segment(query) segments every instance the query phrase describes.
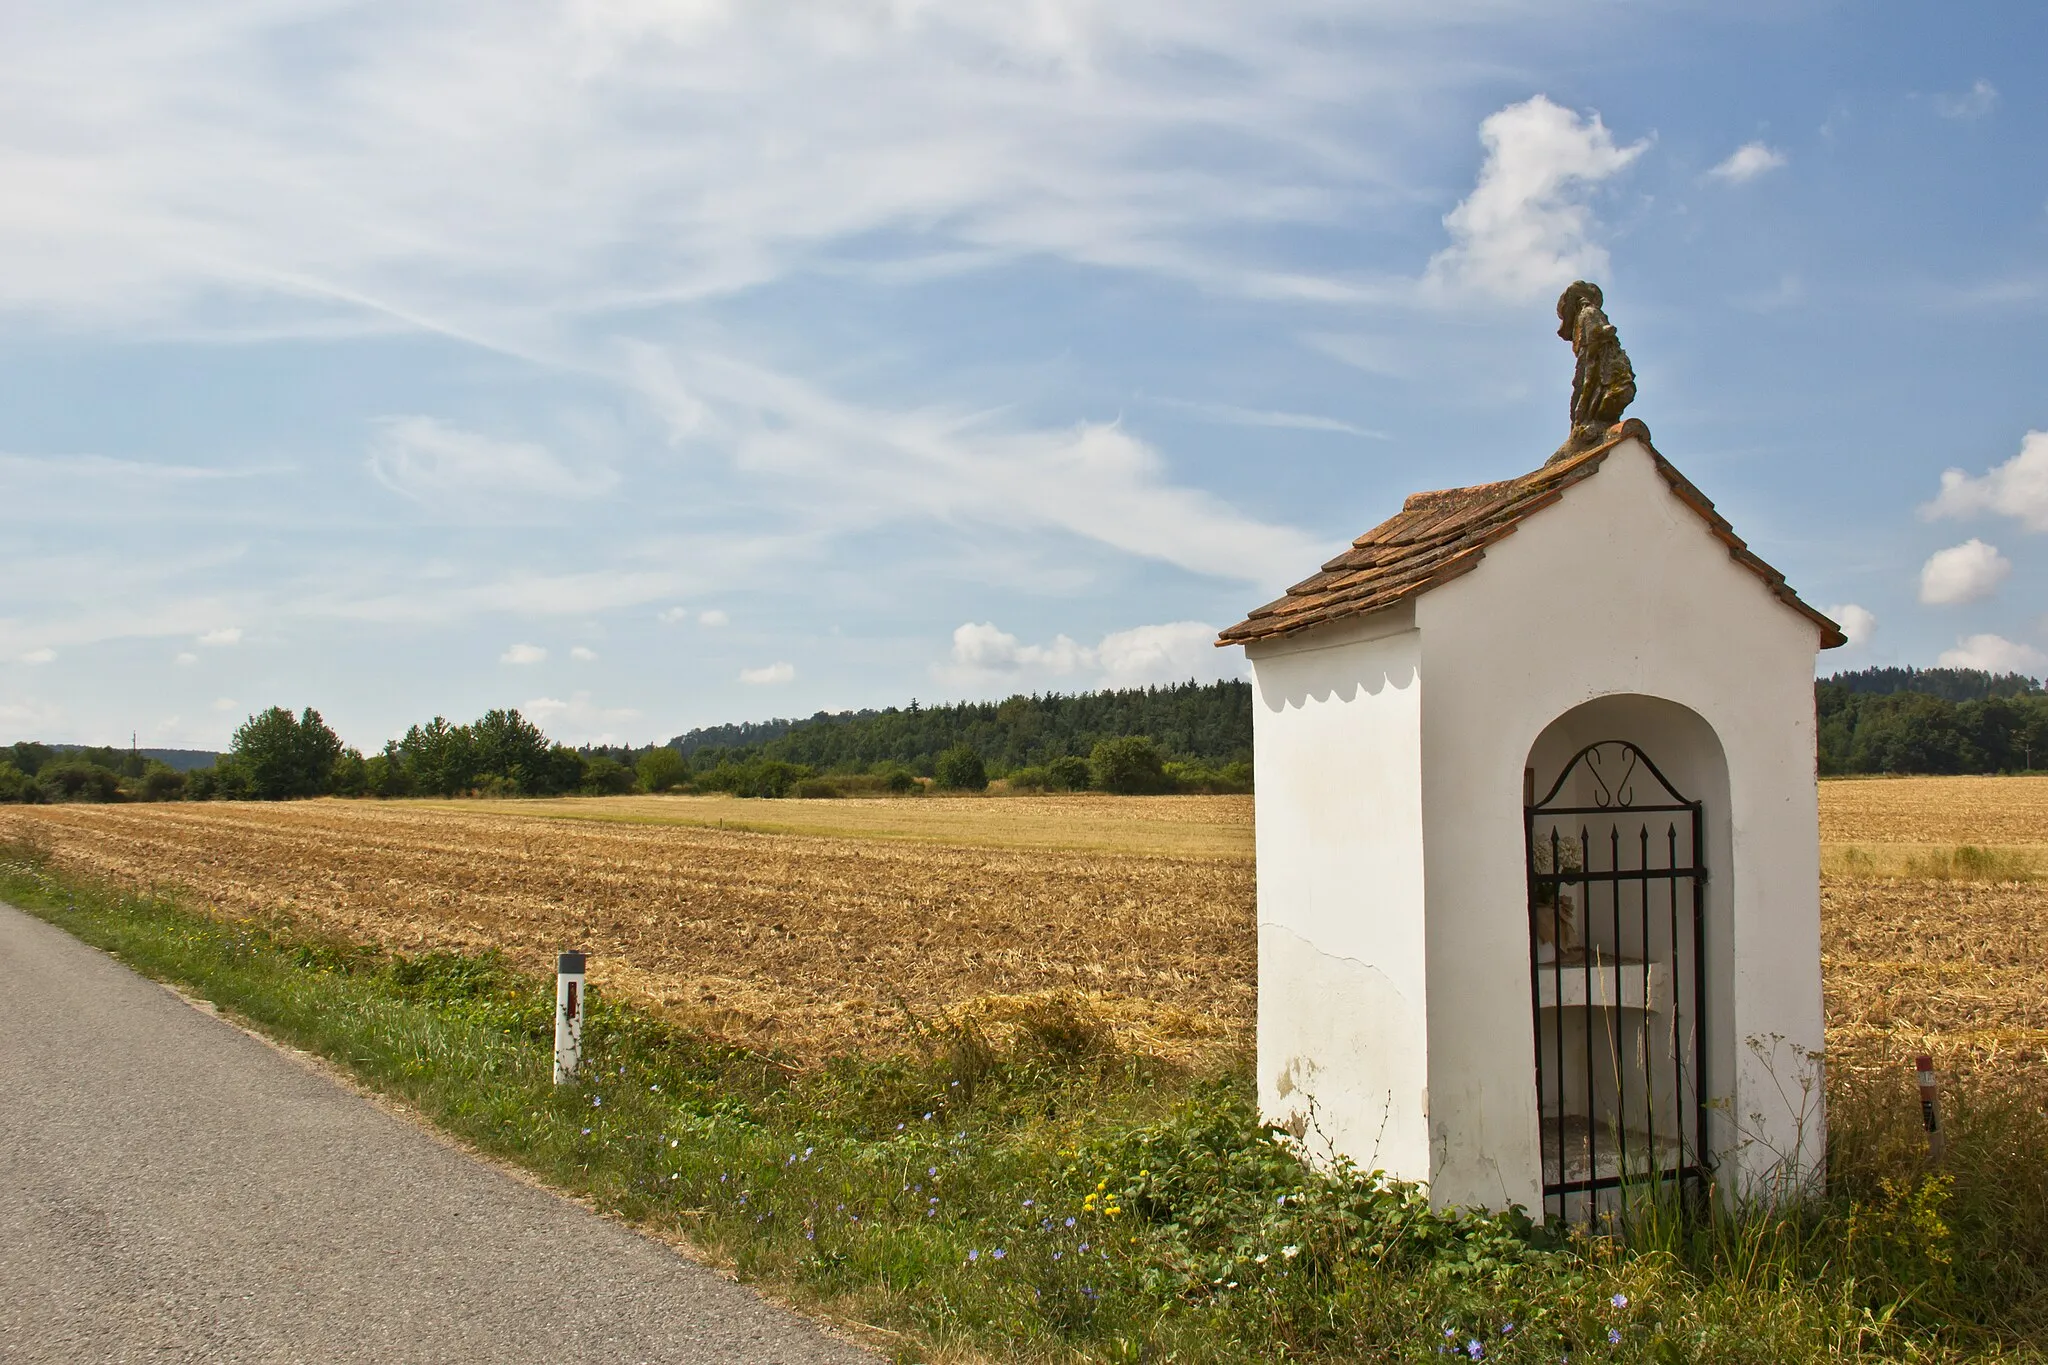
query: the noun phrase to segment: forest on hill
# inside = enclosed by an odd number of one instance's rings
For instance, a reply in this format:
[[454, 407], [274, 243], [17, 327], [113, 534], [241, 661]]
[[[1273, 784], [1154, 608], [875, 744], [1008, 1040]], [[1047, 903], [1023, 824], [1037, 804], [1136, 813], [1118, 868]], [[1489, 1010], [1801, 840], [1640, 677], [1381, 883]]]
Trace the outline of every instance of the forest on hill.
[[866, 772], [880, 765], [899, 765], [928, 776], [941, 753], [964, 745], [974, 749], [993, 773], [1043, 764], [1062, 757], [1087, 757], [1102, 740], [1145, 735], [1172, 757], [1221, 765], [1251, 759], [1251, 685], [1243, 681], [1189, 683], [1078, 694], [1020, 694], [999, 702], [968, 702], [836, 713], [821, 713], [804, 720], [780, 720], [693, 730], [669, 742], [698, 768], [708, 756], [740, 753], [809, 766], [820, 771]]
[[1962, 669], [1873, 668], [1851, 673], [1838, 673], [1816, 683], [1819, 770], [1822, 775], [1879, 774], [1952, 774], [2022, 772], [2048, 767], [2048, 699], [2039, 680], [2019, 674]]

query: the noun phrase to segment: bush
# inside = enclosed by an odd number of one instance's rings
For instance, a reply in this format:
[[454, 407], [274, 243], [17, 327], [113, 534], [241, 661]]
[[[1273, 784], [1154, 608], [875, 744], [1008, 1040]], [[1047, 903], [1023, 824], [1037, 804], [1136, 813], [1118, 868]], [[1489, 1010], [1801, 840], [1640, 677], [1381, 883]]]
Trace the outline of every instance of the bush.
[[726, 762], [699, 777], [696, 784], [701, 790], [727, 792], [741, 797], [777, 799], [789, 796], [798, 783], [817, 775], [810, 768], [778, 761], [758, 759], [743, 763]]
[[1055, 790], [1078, 791], [1086, 790], [1092, 785], [1089, 761], [1076, 755], [1063, 755], [1049, 761], [1045, 766], [1048, 787]]
[[396, 798], [411, 795], [414, 785], [396, 741], [387, 743], [383, 752], [372, 756], [365, 761], [365, 780], [367, 792], [381, 798]]
[[1200, 763], [1166, 763], [1164, 772], [1172, 790], [1185, 793], [1218, 794], [1243, 794], [1252, 791], [1252, 765], [1242, 760], [1218, 768]]
[[965, 791], [983, 791], [988, 786], [989, 780], [983, 759], [975, 749], [965, 744], [947, 749], [938, 756], [935, 766], [936, 784], [943, 789]]
[[335, 760], [328, 788], [332, 794], [345, 797], [362, 797], [370, 790], [367, 762], [361, 753], [353, 748], [348, 748]]
[[119, 777], [109, 769], [77, 760], [65, 760], [43, 768], [37, 777], [36, 784], [43, 798], [50, 801], [72, 801], [111, 802], [119, 798]]
[[1021, 791], [1043, 791], [1050, 785], [1048, 775], [1043, 767], [1029, 766], [1016, 769], [1005, 775], [1004, 780], [1009, 789]]
[[186, 775], [160, 763], [151, 763], [142, 780], [141, 787], [143, 798], [150, 801], [170, 801], [182, 799], [187, 783]]
[[1171, 784], [1165, 772], [1164, 758], [1152, 740], [1142, 735], [1102, 740], [1094, 748], [1089, 763], [1092, 782], [1097, 789], [1118, 794], [1149, 794], [1170, 790]]
[[906, 795], [921, 792], [922, 784], [914, 773], [900, 764], [888, 764], [877, 767], [872, 775], [878, 780], [882, 789], [893, 795]]
[[738, 795], [745, 797], [776, 799], [788, 796], [798, 783], [813, 775], [810, 768], [773, 760], [764, 760], [747, 765], [741, 783], [735, 789]]
[[688, 762], [677, 749], [664, 745], [651, 749], [639, 759], [636, 768], [640, 789], [650, 793], [659, 793], [668, 791], [687, 782], [690, 774]]
[[10, 762], [0, 759], [0, 802], [21, 802], [30, 799], [27, 794], [33, 789], [28, 777]]
[[635, 771], [607, 756], [599, 755], [589, 759], [584, 765], [582, 789], [586, 794], [601, 795], [617, 795], [631, 791], [637, 779]]
[[812, 777], [799, 780], [790, 793], [795, 797], [803, 799], [828, 799], [841, 797], [847, 794], [840, 784], [833, 779], [820, 777]]

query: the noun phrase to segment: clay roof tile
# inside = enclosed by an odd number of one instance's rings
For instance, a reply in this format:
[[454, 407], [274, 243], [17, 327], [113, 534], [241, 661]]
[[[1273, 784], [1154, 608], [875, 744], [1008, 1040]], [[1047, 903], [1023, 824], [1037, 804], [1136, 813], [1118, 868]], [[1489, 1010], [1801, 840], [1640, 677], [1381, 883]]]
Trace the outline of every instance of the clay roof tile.
[[1641, 441], [1675, 495], [1704, 520], [1738, 563], [1757, 575], [1776, 596], [1820, 627], [1824, 649], [1847, 643], [1838, 625], [1797, 597], [1780, 572], [1752, 553], [1710, 501], [1651, 445], [1647, 427], [1632, 418], [1612, 428], [1606, 441], [1514, 479], [1410, 494], [1399, 513], [1358, 537], [1349, 549], [1324, 564], [1320, 572], [1289, 589], [1284, 596], [1252, 611], [1245, 620], [1221, 633], [1217, 645], [1237, 645], [1291, 634], [1317, 625], [1398, 605], [1475, 568], [1489, 545], [1512, 533], [1525, 518], [1557, 501], [1567, 487], [1595, 473], [1612, 450], [1629, 438]]

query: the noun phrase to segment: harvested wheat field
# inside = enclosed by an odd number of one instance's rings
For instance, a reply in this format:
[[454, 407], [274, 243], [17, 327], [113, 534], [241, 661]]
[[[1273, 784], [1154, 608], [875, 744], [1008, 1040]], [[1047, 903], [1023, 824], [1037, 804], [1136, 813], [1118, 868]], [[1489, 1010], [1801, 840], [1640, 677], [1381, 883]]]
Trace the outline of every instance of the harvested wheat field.
[[[65, 866], [139, 886], [178, 889], [227, 916], [286, 914], [341, 936], [403, 950], [499, 946], [524, 967], [551, 971], [554, 952], [573, 945], [593, 952], [593, 980], [655, 1004], [679, 1020], [802, 1057], [902, 1041], [907, 1015], [976, 1014], [998, 1027], [1025, 997], [1056, 990], [1086, 995], [1127, 1044], [1170, 1056], [1227, 1046], [1246, 1037], [1253, 1012], [1253, 872], [1249, 854], [1249, 803], [1240, 797], [771, 803], [727, 798], [598, 800], [552, 803], [398, 803], [336, 802], [25, 807], [17, 817]], [[705, 828], [707, 808], [730, 818], [830, 820], [831, 805], [885, 834], [892, 811], [908, 837], [824, 837]], [[1201, 857], [1147, 851], [1215, 840], [1221, 828], [1242, 850]], [[928, 832], [954, 808], [961, 838], [939, 845]], [[1129, 851], [1104, 851], [1107, 836]]]
[[[340, 935], [405, 950], [496, 945], [537, 971], [570, 943], [593, 951], [595, 977], [689, 1023], [800, 1057], [900, 1043], [908, 1013], [976, 1015], [998, 1025], [1026, 998], [1057, 990], [1085, 994], [1130, 1046], [1181, 1058], [1242, 1047], [1254, 1022], [1254, 890], [1249, 797], [1064, 797], [807, 802], [664, 797], [533, 801], [25, 807], [0, 822], [24, 826], [67, 866], [142, 886], [180, 887], [225, 915], [287, 913]], [[1823, 947], [1830, 1047], [1838, 1066], [1888, 1066], [1923, 1048], [1952, 1068], [2048, 1074], [2048, 879], [2048, 778], [1924, 778], [1822, 783]]]
[[1920, 1050], [1934, 1053], [1950, 1070], [2025, 1072], [2048, 1081], [2048, 854], [2048, 779], [1983, 777], [1833, 780], [1821, 784], [1823, 959], [1830, 1051], [1838, 1067], [1896, 1066]]

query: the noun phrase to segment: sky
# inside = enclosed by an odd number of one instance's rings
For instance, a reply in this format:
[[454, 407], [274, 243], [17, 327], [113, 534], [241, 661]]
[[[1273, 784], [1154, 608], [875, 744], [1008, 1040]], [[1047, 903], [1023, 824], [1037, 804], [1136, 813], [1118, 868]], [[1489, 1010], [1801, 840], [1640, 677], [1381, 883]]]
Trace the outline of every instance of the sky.
[[218, 748], [253, 710], [312, 706], [366, 751], [425, 719], [516, 705], [559, 741], [650, 743], [704, 723], [1243, 674], [1212, 638], [1423, 490], [1534, 469], [1564, 436], [1571, 361], [1551, 310], [1564, 282], [1596, 279], [1639, 377], [1632, 417], [1852, 644], [1820, 656], [1822, 671], [1887, 663], [2048, 670], [2048, 102], [2038, 77], [2048, 9], [2030, 4], [1224, 0], [513, 0], [405, 5], [198, 0], [174, 7], [81, 0], [0, 15], [0, 738]]

